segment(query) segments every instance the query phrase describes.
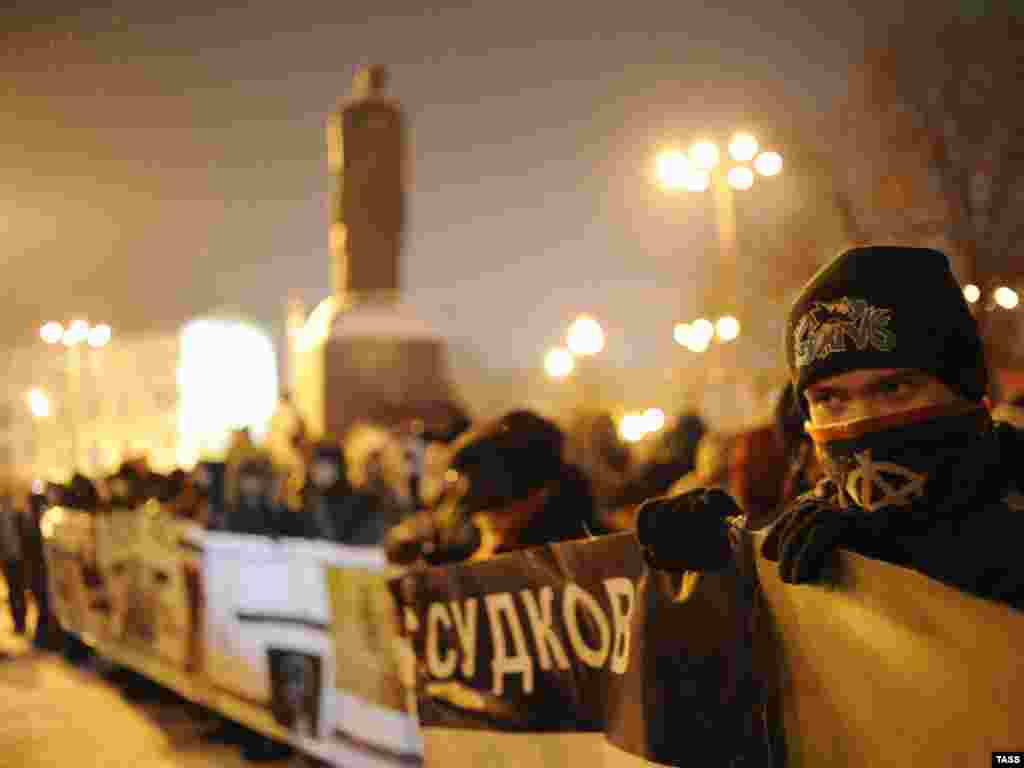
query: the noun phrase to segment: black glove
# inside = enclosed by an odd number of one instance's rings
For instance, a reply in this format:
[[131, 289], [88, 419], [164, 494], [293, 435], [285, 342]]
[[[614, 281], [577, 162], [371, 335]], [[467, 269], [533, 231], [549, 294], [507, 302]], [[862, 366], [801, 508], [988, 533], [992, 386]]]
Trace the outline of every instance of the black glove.
[[471, 521], [460, 518], [443, 525], [429, 515], [421, 515], [393, 527], [386, 536], [385, 549], [389, 562], [399, 565], [410, 565], [421, 560], [431, 565], [445, 565], [467, 560], [479, 549], [481, 542], [481, 532]]
[[782, 581], [792, 584], [801, 584], [819, 580], [832, 552], [839, 547], [855, 528], [856, 514], [844, 511], [829, 500], [808, 495], [794, 504], [773, 526], [762, 547], [762, 555], [770, 560], [779, 562], [779, 573]]
[[637, 513], [636, 535], [644, 551], [645, 560], [654, 568], [669, 571], [718, 571], [726, 567], [733, 557], [727, 518], [743, 514], [741, 510], [728, 494], [718, 489], [697, 489], [679, 496], [656, 499], [645, 502]]

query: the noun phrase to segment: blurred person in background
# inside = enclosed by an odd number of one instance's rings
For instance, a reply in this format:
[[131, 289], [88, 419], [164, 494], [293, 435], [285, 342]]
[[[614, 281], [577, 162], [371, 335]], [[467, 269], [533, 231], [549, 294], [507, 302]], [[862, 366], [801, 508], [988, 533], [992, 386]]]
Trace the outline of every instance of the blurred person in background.
[[381, 546], [388, 531], [414, 512], [414, 505], [409, 493], [409, 471], [402, 443], [393, 432], [377, 425], [359, 422], [350, 429], [343, 443], [344, 464], [347, 468], [348, 482], [352, 490], [348, 497], [340, 522], [343, 527], [337, 532], [338, 542], [354, 546]]
[[592, 411], [586, 410], [577, 413], [572, 419], [567, 432], [565, 451], [565, 460], [580, 467], [590, 479], [592, 489], [597, 505], [602, 508], [608, 506], [627, 482], [632, 465], [632, 455], [629, 446], [621, 438], [611, 413], [604, 411]]
[[224, 481], [226, 498], [230, 507], [230, 500], [238, 486], [237, 474], [242, 464], [251, 458], [265, 459], [272, 462], [273, 458], [264, 451], [258, 449], [252, 439], [250, 430], [246, 427], [233, 430], [224, 457], [225, 473]]
[[404, 565], [422, 559], [432, 564], [484, 559], [506, 552], [589, 536], [596, 514], [594, 499], [584, 472], [563, 459], [564, 435], [555, 424], [530, 411], [518, 410], [468, 432], [455, 443], [446, 476], [446, 485], [437, 506], [391, 530], [386, 544], [390, 560]]
[[226, 465], [222, 462], [204, 460], [197, 463], [192, 474], [192, 482], [197, 498], [197, 507], [195, 517], [196, 522], [211, 530], [223, 530], [226, 526], [225, 473]]
[[420, 419], [414, 419], [402, 426], [400, 431], [404, 457], [408, 479], [408, 495], [413, 511], [424, 509], [422, 487], [425, 468], [427, 441], [424, 422]]
[[444, 476], [450, 460], [452, 447], [456, 441], [471, 428], [472, 422], [460, 409], [442, 430], [425, 430], [423, 437], [425, 441], [420, 488], [420, 511], [433, 507], [439, 500], [444, 488]]
[[673, 496], [685, 494], [697, 488], [710, 488], [729, 489], [730, 473], [734, 440], [732, 436], [717, 432], [706, 432], [700, 439], [697, 446], [694, 469], [671, 486], [667, 495]]
[[125, 459], [117, 472], [106, 480], [107, 494], [111, 505], [120, 507], [137, 508], [159, 493], [163, 480], [151, 470], [145, 454]]
[[284, 503], [288, 508], [297, 510], [303, 508], [303, 489], [307, 480], [306, 473], [307, 467], [311, 461], [314, 444], [310, 438], [306, 424], [294, 403], [290, 391], [285, 391], [281, 396], [266, 435], [265, 446], [281, 478], [281, 495]]
[[194, 521], [198, 521], [201, 513], [201, 493], [195, 482], [195, 473], [176, 468], [167, 477], [163, 487], [157, 498], [168, 513], [175, 517]]
[[76, 472], [69, 483], [67, 495], [65, 499], [65, 506], [82, 511], [93, 513], [97, 512], [101, 504], [100, 495], [94, 483], [85, 475]]
[[778, 515], [787, 477], [787, 463], [782, 442], [773, 423], [740, 432], [734, 437], [729, 472], [728, 489], [745, 514], [747, 526], [759, 528], [775, 519]]
[[702, 433], [696, 445], [693, 468], [681, 477], [677, 478], [667, 489], [648, 495], [649, 487], [641, 489], [622, 499], [621, 505], [609, 512], [608, 517], [612, 529], [618, 531], [629, 531], [635, 528], [637, 514], [642, 503], [650, 499], [665, 496], [673, 497], [687, 493], [697, 488], [716, 488], [727, 489], [730, 481], [731, 453], [734, 438], [717, 432], [707, 431]]
[[706, 433], [706, 426], [697, 413], [687, 412], [680, 416], [674, 427], [661, 435], [649, 460], [637, 468], [634, 473], [609, 502], [606, 517], [609, 529], [620, 530], [632, 530], [636, 511], [643, 502], [669, 493], [673, 485], [694, 471], [696, 464], [696, 456], [701, 439]]
[[257, 451], [251, 451], [231, 465], [230, 483], [227, 487], [227, 530], [234, 533], [276, 537], [301, 535], [300, 522], [297, 516], [279, 504], [275, 469], [268, 455]]
[[349, 498], [353, 492], [348, 477], [344, 454], [339, 441], [332, 439], [324, 439], [313, 444], [311, 460], [304, 472], [305, 478], [301, 490], [301, 510], [302, 521], [309, 537], [339, 542], [347, 532]]
[[26, 583], [22, 547], [22, 538], [18, 514], [10, 487], [4, 487], [0, 493], [0, 556], [7, 585], [9, 607], [15, 631], [18, 635], [25, 634], [27, 605], [26, 600]]
[[33, 639], [33, 646], [40, 649], [57, 650], [63, 647], [60, 628], [50, 609], [49, 590], [42, 532], [41, 527], [42, 518], [49, 506], [45, 495], [34, 491], [27, 495], [26, 506], [20, 517], [20, 529], [26, 581], [35, 603], [37, 611], [37, 619]]

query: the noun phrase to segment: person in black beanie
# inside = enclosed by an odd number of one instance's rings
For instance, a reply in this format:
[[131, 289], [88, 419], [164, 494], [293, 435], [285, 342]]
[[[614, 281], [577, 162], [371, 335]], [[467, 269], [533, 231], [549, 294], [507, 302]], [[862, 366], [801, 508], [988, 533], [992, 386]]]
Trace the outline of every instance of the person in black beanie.
[[782, 580], [795, 584], [821, 580], [834, 549], [841, 548], [913, 569], [951, 586], [1024, 609], [1024, 561], [1019, 552], [1024, 535], [1024, 515], [1017, 502], [1022, 483], [1024, 436], [1010, 425], [993, 422], [989, 412], [987, 368], [976, 324], [944, 254], [925, 248], [873, 246], [845, 252], [811, 279], [791, 308], [786, 329], [787, 359], [796, 398], [826, 477], [812, 490], [793, 501], [765, 539], [762, 554], [778, 562]]
[[556, 425], [531, 411], [517, 410], [467, 433], [454, 444], [446, 480], [446, 488], [436, 508], [403, 522], [389, 532], [386, 547], [390, 561], [406, 565], [421, 557], [431, 564], [484, 559], [496, 554], [578, 538], [586, 538], [595, 521], [595, 504], [588, 477], [577, 467], [563, 460], [564, 434]]

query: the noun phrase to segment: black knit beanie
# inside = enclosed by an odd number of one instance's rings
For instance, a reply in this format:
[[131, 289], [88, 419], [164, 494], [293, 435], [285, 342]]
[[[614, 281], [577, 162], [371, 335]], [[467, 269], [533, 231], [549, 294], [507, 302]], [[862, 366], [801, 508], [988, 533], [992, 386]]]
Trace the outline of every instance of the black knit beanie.
[[816, 381], [858, 369], [911, 368], [933, 374], [966, 399], [980, 402], [987, 391], [987, 372], [978, 328], [944, 254], [933, 249], [897, 246], [872, 246], [848, 250], [818, 272], [810, 281], [792, 305], [787, 322], [785, 344], [788, 364], [799, 406], [806, 413], [805, 389]]

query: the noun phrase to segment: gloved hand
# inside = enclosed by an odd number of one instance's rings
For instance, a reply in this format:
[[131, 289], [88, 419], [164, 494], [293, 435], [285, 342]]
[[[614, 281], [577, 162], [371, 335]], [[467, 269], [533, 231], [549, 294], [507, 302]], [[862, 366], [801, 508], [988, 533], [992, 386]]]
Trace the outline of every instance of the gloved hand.
[[773, 526], [762, 547], [762, 555], [767, 559], [779, 562], [779, 573], [782, 581], [792, 584], [801, 584], [819, 580], [832, 552], [854, 531], [856, 523], [856, 513], [844, 511], [830, 500], [809, 494], [802, 499], [797, 501]]
[[669, 571], [717, 571], [726, 567], [733, 556], [727, 518], [743, 514], [735, 501], [722, 490], [701, 488], [678, 496], [648, 500], [642, 505], [637, 514], [636, 535], [644, 551], [645, 560], [654, 568]]
[[468, 560], [480, 546], [481, 536], [479, 529], [470, 521], [460, 518], [451, 521], [439, 520], [431, 513], [422, 513], [392, 528], [386, 535], [385, 550], [389, 562], [398, 565], [410, 565], [421, 560], [431, 565], [443, 565]]

